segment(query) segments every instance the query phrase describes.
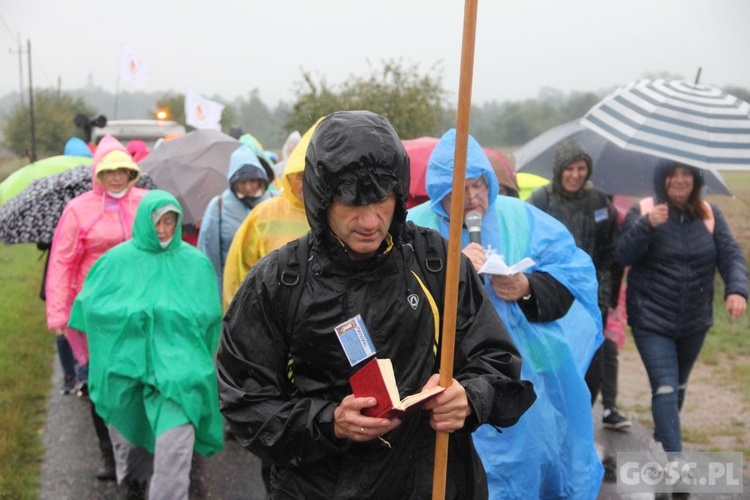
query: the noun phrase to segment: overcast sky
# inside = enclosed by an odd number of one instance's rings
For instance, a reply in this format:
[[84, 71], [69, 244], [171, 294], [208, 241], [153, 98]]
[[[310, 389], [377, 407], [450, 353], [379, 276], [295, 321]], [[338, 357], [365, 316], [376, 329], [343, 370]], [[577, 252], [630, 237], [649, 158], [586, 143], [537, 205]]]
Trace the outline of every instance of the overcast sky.
[[[172, 90], [183, 93], [187, 87], [205, 96], [217, 94], [229, 100], [257, 88], [266, 103], [293, 99], [293, 86], [305, 70], [336, 85], [352, 74], [369, 75], [368, 60], [378, 69], [384, 59], [397, 58], [408, 64], [417, 62], [424, 73], [436, 64], [442, 71], [443, 85], [455, 99], [458, 89], [464, 1], [458, 0], [127, 0], [0, 0], [0, 96], [19, 88], [18, 35], [25, 49], [27, 39], [31, 40], [34, 87], [57, 87], [59, 77], [63, 90], [84, 87], [88, 79], [114, 93], [122, 44], [127, 44], [152, 71], [146, 90]], [[542, 88], [599, 91], [663, 71], [693, 81], [698, 67], [702, 67], [701, 83], [750, 87], [750, 0], [479, 0], [473, 92], [473, 102], [536, 97]], [[120, 90], [136, 90], [129, 84], [121, 81]], [[24, 87], [27, 70], [24, 56]]]

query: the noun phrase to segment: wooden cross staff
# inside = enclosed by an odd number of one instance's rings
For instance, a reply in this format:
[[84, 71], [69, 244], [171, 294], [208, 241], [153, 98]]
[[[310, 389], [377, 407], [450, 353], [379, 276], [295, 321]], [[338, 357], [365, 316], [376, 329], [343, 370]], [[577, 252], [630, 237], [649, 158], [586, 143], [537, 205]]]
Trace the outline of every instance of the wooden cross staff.
[[[477, 0], [465, 0], [463, 33], [456, 132], [456, 142], [450, 211], [450, 222], [444, 303], [444, 316], [441, 341], [440, 386], [447, 387], [452, 383], [453, 375], [454, 351], [460, 264], [464, 203], [464, 194], [472, 84], [477, 11]], [[445, 498], [449, 436], [448, 432], [437, 432], [435, 452], [433, 487], [433, 500], [441, 500]]]

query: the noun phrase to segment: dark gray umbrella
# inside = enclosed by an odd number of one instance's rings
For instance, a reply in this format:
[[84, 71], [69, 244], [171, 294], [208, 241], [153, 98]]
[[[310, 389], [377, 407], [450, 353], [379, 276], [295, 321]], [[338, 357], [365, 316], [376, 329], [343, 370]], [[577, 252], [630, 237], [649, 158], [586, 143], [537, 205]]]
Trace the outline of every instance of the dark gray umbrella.
[[[20, 193], [11, 199], [0, 208], [0, 240], [6, 244], [31, 243], [51, 244], [55, 228], [65, 206], [68, 201], [92, 189], [91, 176], [91, 166], [82, 165], [66, 171], [33, 181]], [[155, 189], [156, 185], [148, 175], [142, 175], [136, 186], [147, 189]]]
[[149, 174], [159, 187], [172, 193], [179, 200], [184, 212], [183, 224], [198, 223], [211, 199], [228, 187], [227, 178], [230, 156], [241, 144], [237, 139], [216, 130], [200, 129], [181, 137], [162, 142], [149, 156], [139, 163], [142, 171]]
[[[557, 144], [566, 139], [575, 139], [593, 159], [593, 173], [590, 180], [596, 187], [609, 194], [643, 197], [653, 195], [653, 168], [661, 158], [647, 154], [622, 148], [590, 129], [580, 124], [578, 119], [550, 129], [522, 146], [513, 153], [516, 160], [516, 171], [536, 174], [548, 179], [552, 179], [555, 162], [555, 151]], [[704, 169], [707, 193], [732, 196], [719, 172], [714, 169]]]

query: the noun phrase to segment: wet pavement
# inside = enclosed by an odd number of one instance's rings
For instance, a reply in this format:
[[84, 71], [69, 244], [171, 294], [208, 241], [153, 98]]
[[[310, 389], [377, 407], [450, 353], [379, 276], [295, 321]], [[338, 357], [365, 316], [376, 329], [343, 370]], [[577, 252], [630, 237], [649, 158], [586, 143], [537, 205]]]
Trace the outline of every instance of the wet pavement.
[[[652, 429], [634, 421], [632, 427], [622, 431], [604, 429], [601, 425], [601, 405], [597, 404], [594, 413], [596, 427], [595, 434], [595, 442], [605, 465], [605, 480], [602, 484], [598, 497], [599, 500], [650, 500], [654, 498], [654, 493], [636, 493], [620, 494], [617, 490], [617, 452], [647, 452], [653, 450]], [[735, 500], [750, 498], [750, 478], [746, 477], [743, 480], [743, 488], [744, 494], [703, 494], [693, 493], [688, 497], [693, 500], [712, 499], [730, 499]], [[698, 451], [690, 450], [686, 447], [685, 451]]]
[[[55, 359], [47, 419], [42, 438], [45, 453], [42, 467], [39, 500], [82, 499], [116, 500], [123, 494], [114, 481], [98, 481], [95, 476], [95, 471], [101, 464], [101, 457], [90, 414], [88, 398], [71, 395], [63, 396], [58, 393], [62, 376], [59, 366]], [[265, 499], [266, 493], [260, 474], [260, 460], [233, 441], [227, 440], [224, 451], [207, 458], [196, 454], [193, 465], [190, 499], [260, 500]]]
[[[45, 450], [39, 495], [40, 500], [79, 499], [100, 499], [107, 500], [120, 498], [122, 493], [113, 481], [99, 481], [93, 476], [101, 461], [95, 434], [89, 412], [89, 402], [87, 398], [79, 398], [73, 395], [61, 396], [58, 391], [62, 377], [59, 366], [55, 359], [52, 378], [47, 422], [41, 439]], [[193, 467], [190, 499], [262, 500], [267, 496], [260, 475], [260, 460], [233, 441], [227, 440], [224, 451], [208, 458], [197, 455]], [[655, 498], [652, 493], [632, 494], [619, 494], [617, 490], [615, 465], [618, 452], [649, 450], [651, 430], [636, 422], [627, 432], [602, 429], [599, 404], [595, 410], [596, 434], [596, 443], [606, 463], [612, 464], [611, 473], [602, 485], [598, 498], [602, 500], [645, 500]], [[745, 494], [727, 495], [690, 495], [691, 499], [725, 498], [730, 499], [750, 498], [750, 482], [746, 476], [743, 481]]]

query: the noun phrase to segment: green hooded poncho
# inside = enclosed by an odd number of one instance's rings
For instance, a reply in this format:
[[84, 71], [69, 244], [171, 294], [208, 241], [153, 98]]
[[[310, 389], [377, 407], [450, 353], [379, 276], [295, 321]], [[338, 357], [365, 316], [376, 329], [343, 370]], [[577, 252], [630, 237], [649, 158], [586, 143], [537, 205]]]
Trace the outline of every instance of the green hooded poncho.
[[[130, 442], [153, 452], [156, 436], [179, 425], [191, 423], [196, 429], [195, 450], [207, 456], [223, 448], [222, 420], [219, 411], [214, 354], [217, 348], [222, 314], [213, 267], [204, 254], [181, 240], [181, 208], [174, 196], [163, 190], [152, 190], [140, 202], [133, 227], [132, 238], [106, 252], [92, 267], [72, 308], [69, 326], [87, 333], [90, 353], [89, 390], [97, 411], [108, 425], [112, 425]], [[174, 236], [165, 249], [161, 248], [151, 215], [153, 211], [169, 203], [180, 210]]]

